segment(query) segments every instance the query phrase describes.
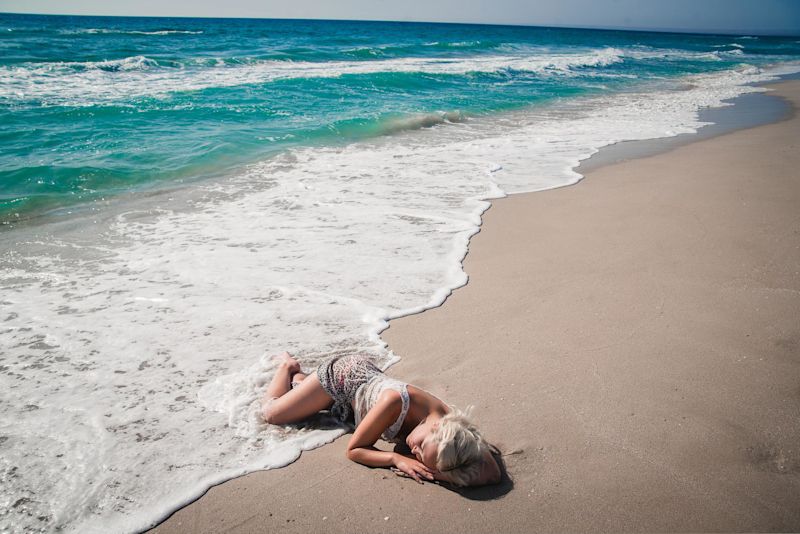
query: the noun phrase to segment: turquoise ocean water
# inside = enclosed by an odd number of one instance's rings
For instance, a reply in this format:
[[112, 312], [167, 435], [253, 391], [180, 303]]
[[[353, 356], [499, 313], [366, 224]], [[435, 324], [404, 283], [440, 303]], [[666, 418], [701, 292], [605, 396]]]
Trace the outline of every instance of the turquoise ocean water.
[[[569, 185], [581, 179], [574, 167], [602, 147], [621, 141], [672, 137], [704, 126], [697, 113], [744, 94], [765, 91], [756, 85], [800, 70], [800, 37], [713, 36], [517, 27], [361, 22], [0, 16], [0, 532], [128, 532], [146, 529], [219, 482], [254, 470], [284, 467], [306, 450], [340, 437], [347, 429], [324, 417], [300, 426], [267, 426], [259, 416], [260, 399], [276, 367], [270, 355], [289, 349], [309, 372], [336, 354], [367, 353], [385, 368], [403, 356], [390, 351], [379, 335], [391, 319], [440, 305], [452, 290], [468, 282], [460, 264], [491, 198]], [[531, 238], [558, 228], [530, 228]], [[479, 421], [482, 399], [473, 399]]]
[[735, 68], [743, 64], [758, 66], [800, 58], [798, 38], [754, 38], [538, 28], [428, 24], [307, 21], [56, 17], [0, 15], [0, 221], [6, 223], [64, 206], [93, 201], [121, 193], [219, 175], [240, 164], [262, 159], [296, 146], [338, 144], [447, 120], [463, 120], [585, 95], [627, 90], [642, 82]]

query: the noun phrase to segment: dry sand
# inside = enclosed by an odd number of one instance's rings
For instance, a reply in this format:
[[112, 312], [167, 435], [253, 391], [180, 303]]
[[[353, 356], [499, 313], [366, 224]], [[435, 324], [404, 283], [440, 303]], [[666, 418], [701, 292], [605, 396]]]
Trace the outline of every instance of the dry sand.
[[[424, 387], [459, 407], [471, 404], [485, 434], [503, 450], [510, 478], [498, 487], [457, 492], [353, 464], [344, 457], [346, 438], [304, 455], [288, 468], [249, 475], [216, 487], [158, 527], [157, 532], [419, 532], [648, 531], [800, 531], [800, 119], [796, 118], [690, 144], [660, 155], [628, 161], [593, 171], [577, 186], [501, 199], [486, 214], [482, 231], [473, 238], [464, 267], [471, 280], [438, 309], [392, 322], [384, 337], [403, 359], [389, 373]], [[800, 105], [800, 81], [775, 86], [795, 106]]]

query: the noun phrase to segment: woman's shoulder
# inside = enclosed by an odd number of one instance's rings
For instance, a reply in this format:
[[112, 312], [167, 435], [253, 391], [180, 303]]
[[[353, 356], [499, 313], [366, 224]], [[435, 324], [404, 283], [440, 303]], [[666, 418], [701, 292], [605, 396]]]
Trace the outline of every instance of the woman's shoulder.
[[450, 412], [450, 407], [443, 401], [434, 395], [427, 391], [411, 384], [406, 384], [407, 390], [412, 404], [422, 407], [428, 412], [433, 412], [444, 415]]
[[403, 397], [402, 392], [395, 389], [385, 388], [378, 396], [372, 408], [373, 410], [376, 409], [391, 415], [392, 419], [396, 420], [407, 411], [407, 402]]
[[383, 388], [377, 398], [376, 406], [382, 404], [387, 406], [398, 405], [398, 406], [402, 405], [402, 396], [401, 392], [396, 389], [392, 388]]

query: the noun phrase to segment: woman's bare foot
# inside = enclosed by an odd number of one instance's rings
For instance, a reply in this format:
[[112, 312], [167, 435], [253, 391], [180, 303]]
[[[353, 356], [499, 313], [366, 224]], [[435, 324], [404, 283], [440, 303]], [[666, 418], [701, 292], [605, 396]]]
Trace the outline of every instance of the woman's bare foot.
[[292, 357], [287, 351], [271, 358], [279, 364], [272, 379], [266, 391], [262, 406], [267, 406], [272, 399], [278, 398], [291, 390], [293, 378], [302, 374], [299, 362]]
[[284, 352], [280, 354], [273, 356], [272, 359], [278, 362], [282, 367], [286, 368], [290, 375], [294, 375], [301, 372], [301, 368], [299, 362], [292, 357], [288, 352]]

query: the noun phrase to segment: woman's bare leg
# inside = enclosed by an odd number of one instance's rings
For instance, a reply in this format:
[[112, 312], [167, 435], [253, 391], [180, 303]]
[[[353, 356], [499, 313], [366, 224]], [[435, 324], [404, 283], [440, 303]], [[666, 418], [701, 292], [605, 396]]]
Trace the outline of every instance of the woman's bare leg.
[[301, 372], [300, 372], [293, 374], [291, 378], [291, 387], [293, 388], [300, 384], [308, 375], [305, 374]]
[[[274, 424], [286, 424], [300, 421], [320, 411], [328, 408], [333, 404], [333, 400], [322, 387], [315, 372], [307, 376], [300, 373], [299, 365], [287, 352], [280, 356], [284, 359], [281, 364], [268, 388], [262, 401], [262, 416], [267, 423]], [[293, 380], [301, 383], [292, 390], [291, 384]]]

